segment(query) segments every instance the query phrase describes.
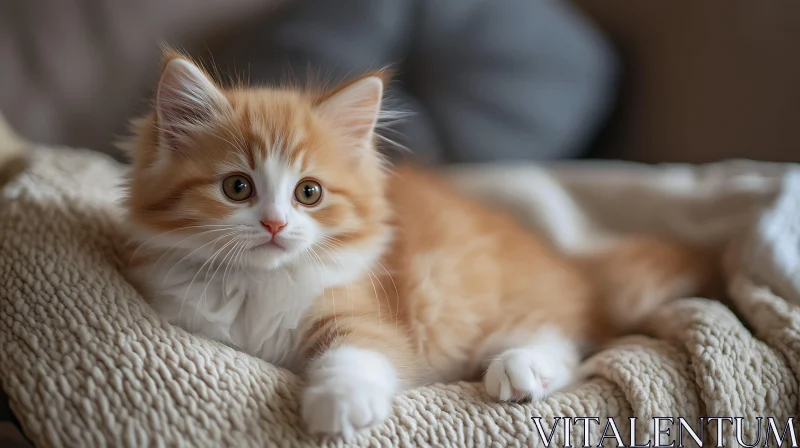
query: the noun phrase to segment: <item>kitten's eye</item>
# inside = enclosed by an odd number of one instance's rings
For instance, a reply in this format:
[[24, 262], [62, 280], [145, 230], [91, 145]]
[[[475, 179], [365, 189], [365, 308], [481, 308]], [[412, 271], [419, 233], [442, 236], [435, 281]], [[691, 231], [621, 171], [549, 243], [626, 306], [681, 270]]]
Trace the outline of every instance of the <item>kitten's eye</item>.
[[254, 191], [251, 180], [243, 175], [237, 174], [235, 175], [231, 175], [224, 179], [222, 185], [224, 194], [230, 199], [237, 202], [244, 201], [248, 199], [252, 196]]
[[295, 190], [295, 199], [300, 203], [307, 206], [315, 205], [321, 199], [322, 193], [322, 186], [316, 181], [308, 179], [298, 183]]

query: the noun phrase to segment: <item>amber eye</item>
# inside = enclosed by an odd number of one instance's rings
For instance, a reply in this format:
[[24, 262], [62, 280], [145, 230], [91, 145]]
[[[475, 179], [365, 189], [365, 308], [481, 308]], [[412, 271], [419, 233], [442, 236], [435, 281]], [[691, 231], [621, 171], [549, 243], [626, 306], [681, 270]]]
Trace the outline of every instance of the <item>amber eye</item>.
[[254, 189], [251, 181], [247, 176], [236, 174], [227, 177], [223, 181], [222, 186], [224, 194], [230, 199], [238, 202], [247, 200], [253, 195]]
[[315, 205], [321, 199], [322, 193], [322, 186], [316, 181], [308, 179], [298, 183], [295, 190], [295, 199], [300, 203], [307, 206]]

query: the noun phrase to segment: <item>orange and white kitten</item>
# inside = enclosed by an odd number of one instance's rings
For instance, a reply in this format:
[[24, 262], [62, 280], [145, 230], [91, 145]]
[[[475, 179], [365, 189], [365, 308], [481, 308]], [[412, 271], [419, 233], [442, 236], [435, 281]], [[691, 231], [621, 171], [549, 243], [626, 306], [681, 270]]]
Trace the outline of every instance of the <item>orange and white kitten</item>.
[[434, 174], [404, 166], [391, 170], [373, 146], [384, 84], [379, 74], [361, 77], [327, 93], [288, 88], [222, 88], [185, 56], [168, 53], [159, 83], [154, 111], [134, 124], [135, 135], [126, 144], [134, 163], [128, 181], [126, 204], [138, 248], [131, 264], [131, 275], [155, 309], [168, 321], [304, 375], [308, 383], [302, 399], [302, 415], [310, 431], [351, 436], [355, 431], [381, 422], [390, 415], [392, 397], [400, 389], [426, 383], [483, 378], [488, 395], [500, 400], [539, 399], [572, 383], [584, 348], [633, 329], [660, 302], [698, 290], [710, 272], [703, 259], [680, 247], [651, 238], [636, 238], [590, 260], [573, 260], [557, 253], [509, 217], [466, 199]]

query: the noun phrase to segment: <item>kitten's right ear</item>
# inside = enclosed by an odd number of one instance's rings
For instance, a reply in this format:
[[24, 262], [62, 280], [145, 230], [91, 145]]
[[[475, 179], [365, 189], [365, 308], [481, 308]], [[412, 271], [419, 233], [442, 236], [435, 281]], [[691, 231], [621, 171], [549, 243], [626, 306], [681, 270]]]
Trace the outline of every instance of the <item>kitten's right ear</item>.
[[203, 71], [188, 60], [178, 57], [170, 60], [166, 63], [162, 72], [157, 90], [156, 109], [158, 123], [162, 137], [169, 146], [177, 149], [178, 140], [190, 130], [208, 123], [221, 113], [229, 108], [230, 104], [222, 93]]

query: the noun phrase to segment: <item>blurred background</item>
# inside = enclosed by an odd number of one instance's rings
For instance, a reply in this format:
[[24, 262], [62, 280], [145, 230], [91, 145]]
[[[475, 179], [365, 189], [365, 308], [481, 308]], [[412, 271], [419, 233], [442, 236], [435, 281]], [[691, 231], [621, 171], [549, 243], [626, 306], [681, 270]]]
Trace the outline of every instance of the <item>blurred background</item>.
[[[734, 158], [800, 162], [800, 0], [703, 0], [167, 0], [0, 0], [0, 112], [19, 133], [36, 142], [95, 149], [123, 159], [113, 143], [126, 133], [128, 120], [148, 109], [160, 67], [160, 42], [168, 42], [217, 67], [223, 79], [246, 79], [253, 83], [274, 83], [289, 79], [335, 82], [391, 63], [398, 76], [391, 86], [389, 106], [413, 113], [388, 135], [427, 164], [589, 158], [619, 159], [650, 163], [675, 162], [702, 163]], [[0, 446], [28, 446], [17, 433], [2, 432], [6, 420], [13, 419], [0, 390]]]
[[706, 162], [734, 158], [799, 162], [800, 150], [800, 2], [789, 0], [762, 2], [735, 0], [632, 2], [628, 0], [539, 1], [529, 0], [7, 0], [0, 2], [0, 111], [21, 134], [37, 142], [92, 148], [119, 157], [113, 142], [126, 132], [127, 120], [147, 109], [159, 70], [159, 40], [168, 42], [216, 65], [223, 78], [242, 78], [254, 83], [271, 83], [292, 78], [337, 81], [390, 63], [399, 75], [391, 87], [391, 106], [414, 113], [389, 136], [429, 163], [608, 158], [647, 162]]

